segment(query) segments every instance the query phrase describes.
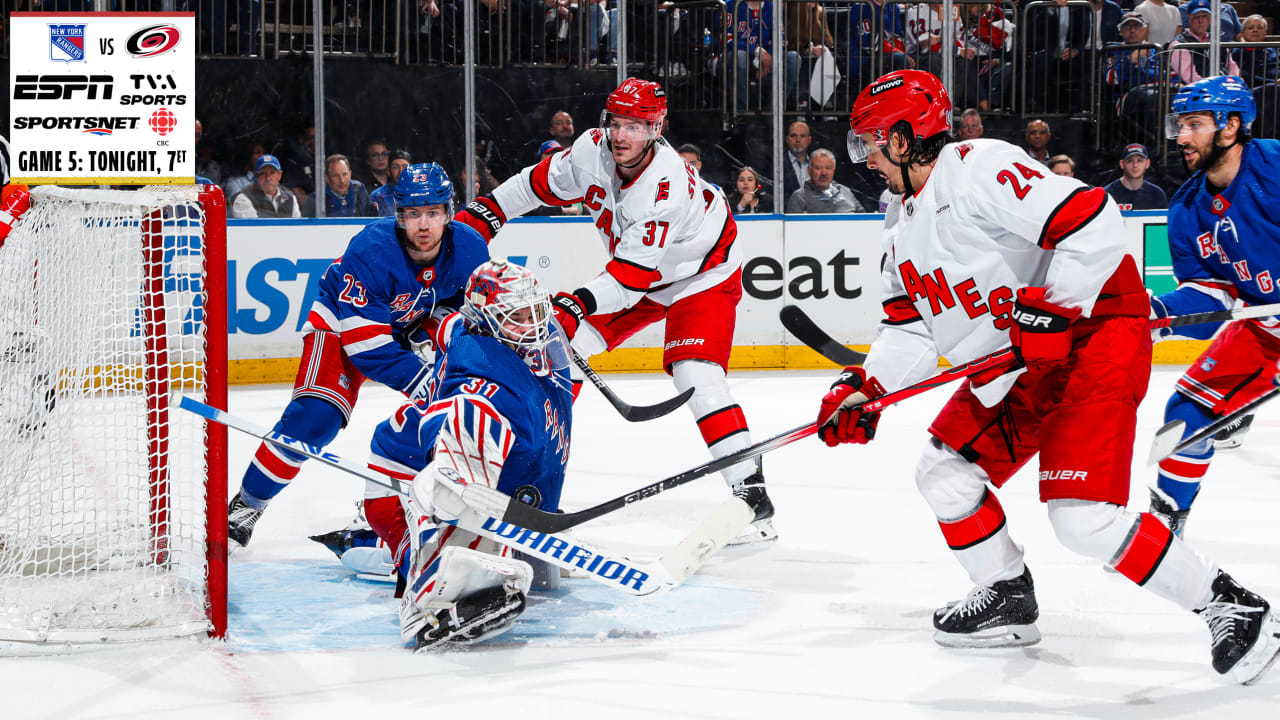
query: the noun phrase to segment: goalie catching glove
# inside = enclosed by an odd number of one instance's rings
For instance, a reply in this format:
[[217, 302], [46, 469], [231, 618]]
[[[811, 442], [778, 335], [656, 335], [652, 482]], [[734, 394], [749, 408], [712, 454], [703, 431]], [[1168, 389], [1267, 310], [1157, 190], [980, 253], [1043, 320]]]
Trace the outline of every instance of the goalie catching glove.
[[1010, 331], [1011, 343], [1016, 353], [1030, 369], [1040, 369], [1060, 365], [1068, 359], [1072, 345], [1072, 333], [1069, 325], [1081, 316], [1080, 309], [1063, 307], [1045, 300], [1045, 289], [1040, 287], [1025, 287], [1018, 290], [1011, 316], [1014, 323]]
[[862, 367], [851, 366], [846, 368], [833, 384], [822, 400], [817, 422], [819, 429], [818, 434], [827, 445], [833, 447], [841, 443], [865, 444], [874, 438], [880, 413], [862, 413], [861, 404], [885, 394], [884, 388], [874, 377], [868, 378]]

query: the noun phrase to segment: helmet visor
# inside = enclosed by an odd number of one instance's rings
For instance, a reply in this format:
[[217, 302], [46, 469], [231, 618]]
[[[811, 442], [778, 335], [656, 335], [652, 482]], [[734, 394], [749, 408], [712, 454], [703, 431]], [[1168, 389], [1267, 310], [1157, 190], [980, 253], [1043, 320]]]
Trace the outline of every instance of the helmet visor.
[[881, 152], [887, 142], [871, 141], [872, 132], [859, 135], [850, 130], [847, 136], [847, 150], [852, 163], [865, 163], [871, 155]]
[[1183, 131], [1196, 135], [1204, 133], [1211, 135], [1218, 130], [1218, 126], [1212, 114], [1207, 112], [1190, 112], [1186, 113], [1170, 113], [1166, 115], [1165, 126], [1167, 139], [1176, 140]]
[[624, 142], [637, 142], [646, 143], [657, 138], [661, 129], [660, 125], [641, 119], [603, 111], [601, 117], [601, 126], [604, 130], [609, 141], [618, 140]]

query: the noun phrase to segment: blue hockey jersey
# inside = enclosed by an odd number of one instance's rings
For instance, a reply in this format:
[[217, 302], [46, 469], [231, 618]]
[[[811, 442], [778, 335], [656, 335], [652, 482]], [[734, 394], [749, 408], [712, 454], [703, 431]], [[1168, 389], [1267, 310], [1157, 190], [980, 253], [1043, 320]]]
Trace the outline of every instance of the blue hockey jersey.
[[[1215, 196], [1208, 193], [1204, 172], [1197, 172], [1175, 193], [1168, 210], [1168, 234], [1174, 274], [1180, 287], [1151, 300], [1158, 317], [1228, 309], [1237, 297], [1252, 306], [1280, 302], [1275, 282], [1280, 278], [1280, 184], [1280, 140], [1254, 139], [1244, 147], [1240, 168], [1231, 184]], [[1178, 329], [1178, 334], [1204, 339], [1212, 336], [1219, 326], [1208, 324]]]
[[473, 462], [496, 470], [497, 482], [490, 476], [484, 481], [502, 492], [545, 511], [557, 510], [569, 455], [572, 412], [571, 380], [565, 367], [544, 378], [534, 375], [516, 353], [495, 338], [470, 334], [461, 322], [451, 323], [436, 359], [434, 401], [407, 404], [376, 429], [372, 444], [373, 466], [403, 477], [422, 470], [429, 463], [439, 435], [465, 433], [478, 442]]
[[459, 223], [449, 223], [445, 228], [441, 251], [434, 264], [423, 268], [408, 257], [397, 238], [395, 218], [382, 218], [369, 224], [353, 238], [342, 256], [329, 265], [320, 281], [319, 293], [309, 313], [306, 330], [325, 330], [339, 334], [345, 352], [363, 375], [407, 394], [427, 378], [432, 367], [398, 340], [413, 321], [443, 308], [456, 309], [462, 305], [462, 293], [473, 269], [489, 259], [487, 244], [474, 229]]

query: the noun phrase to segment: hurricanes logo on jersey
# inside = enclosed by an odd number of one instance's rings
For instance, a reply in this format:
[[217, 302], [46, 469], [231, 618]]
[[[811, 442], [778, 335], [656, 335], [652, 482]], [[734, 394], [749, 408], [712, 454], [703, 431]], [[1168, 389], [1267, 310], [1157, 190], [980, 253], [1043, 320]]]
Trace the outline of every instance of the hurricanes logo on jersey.
[[962, 161], [967, 155], [967, 154], [973, 150], [973, 146], [969, 143], [965, 143], [958, 145], [955, 149], [959, 156]]
[[657, 190], [655, 199], [655, 203], [669, 199], [669, 189], [670, 183], [665, 180], [662, 181], [657, 184]]

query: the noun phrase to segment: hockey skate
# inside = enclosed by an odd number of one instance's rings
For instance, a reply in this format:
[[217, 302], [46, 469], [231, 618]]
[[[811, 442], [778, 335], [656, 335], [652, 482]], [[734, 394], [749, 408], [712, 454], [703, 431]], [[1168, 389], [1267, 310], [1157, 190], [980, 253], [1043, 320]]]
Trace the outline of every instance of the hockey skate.
[[[1179, 538], [1183, 537], [1190, 509], [1176, 509], [1176, 504], [1171, 497], [1156, 488], [1150, 488], [1151, 504], [1149, 512], [1162, 522]], [[1194, 494], [1191, 501], [1194, 502]], [[1198, 488], [1195, 495], [1198, 495]]]
[[734, 494], [748, 504], [755, 512], [754, 518], [751, 524], [731, 540], [726, 543], [726, 547], [773, 541], [779, 537], [772, 520], [775, 510], [765, 488], [762, 471], [757, 469], [757, 472], [745, 479], [741, 485], [734, 490]]
[[477, 643], [500, 634], [510, 628], [525, 608], [526, 597], [523, 592], [509, 592], [506, 588], [498, 586], [484, 589], [463, 597], [448, 607], [430, 611], [419, 610], [407, 597], [403, 599], [400, 610], [402, 640], [407, 643], [412, 642], [415, 652], [431, 651], [448, 642], [463, 645]]
[[1028, 646], [1039, 642], [1041, 636], [1034, 623], [1038, 618], [1038, 607], [1034, 592], [1033, 580], [1028, 567], [1021, 576], [1010, 580], [998, 581], [989, 586], [977, 586], [962, 600], [949, 603], [934, 612], [935, 640], [940, 646], [962, 648], [1014, 647]]
[[1243, 438], [1249, 431], [1254, 418], [1254, 414], [1248, 414], [1237, 419], [1219, 431], [1214, 437], [1214, 449], [1219, 450], [1229, 450], [1242, 446]]
[[1280, 654], [1280, 623], [1270, 611], [1269, 605], [1264, 599], [1242, 587], [1226, 573], [1220, 570], [1212, 584], [1213, 598], [1207, 605], [1195, 611], [1208, 625], [1212, 635], [1212, 666], [1217, 673], [1228, 675], [1233, 681], [1246, 685], [1253, 684], [1273, 665]]
[[309, 537], [333, 552], [343, 566], [355, 572], [358, 579], [375, 582], [397, 582], [400, 576], [393, 564], [392, 550], [382, 542], [365, 517], [363, 500], [356, 502], [356, 516], [345, 528]]
[[250, 540], [255, 526], [263, 511], [252, 507], [243, 501], [238, 492], [230, 503], [228, 509], [228, 553], [246, 547]]

